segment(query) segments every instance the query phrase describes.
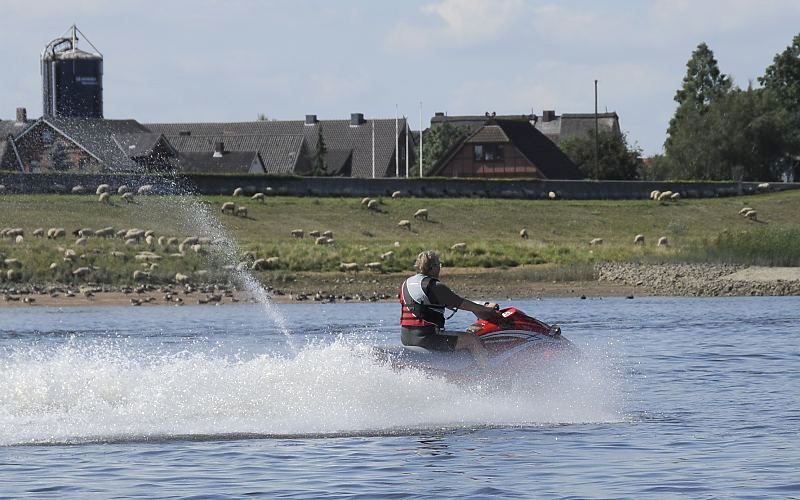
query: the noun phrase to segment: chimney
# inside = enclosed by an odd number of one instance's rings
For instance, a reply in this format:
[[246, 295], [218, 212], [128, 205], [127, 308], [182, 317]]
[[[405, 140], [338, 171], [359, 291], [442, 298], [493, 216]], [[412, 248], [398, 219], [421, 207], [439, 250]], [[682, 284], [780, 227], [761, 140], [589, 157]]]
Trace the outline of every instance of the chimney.
[[350, 126], [352, 127], [356, 127], [364, 124], [365, 122], [363, 113], [351, 113]]
[[26, 108], [22, 107], [18, 107], [17, 109], [16, 107], [16, 122], [19, 124], [23, 124], [27, 122], [27, 112]]
[[191, 136], [191, 131], [187, 130], [180, 130], [178, 134], [180, 136]]
[[305, 124], [306, 126], [310, 126], [314, 125], [318, 122], [317, 115], [313, 114], [308, 114], [306, 115], [305, 116]]
[[443, 112], [435, 112], [435, 117], [444, 117], [445, 115], [445, 113]]
[[224, 149], [224, 142], [219, 141], [221, 142], [215, 142], [214, 146], [214, 150], [213, 157], [216, 158], [221, 158], [223, 157]]
[[555, 120], [556, 117], [555, 110], [543, 110], [542, 119], [543, 123], [549, 122]]

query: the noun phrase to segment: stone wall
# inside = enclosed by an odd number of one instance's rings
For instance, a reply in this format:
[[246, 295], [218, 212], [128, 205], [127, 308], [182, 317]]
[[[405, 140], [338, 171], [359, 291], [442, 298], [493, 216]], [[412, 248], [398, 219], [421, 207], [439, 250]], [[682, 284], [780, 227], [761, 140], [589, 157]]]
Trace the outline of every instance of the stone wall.
[[761, 192], [800, 188], [800, 183], [771, 183], [767, 189], [758, 189], [758, 183], [746, 182], [674, 182], [618, 181], [498, 180], [429, 178], [422, 179], [388, 178], [375, 179], [353, 178], [314, 178], [310, 177], [246, 175], [237, 176], [221, 175], [190, 175], [184, 176], [124, 174], [24, 174], [0, 171], [0, 184], [6, 187], [5, 193], [48, 193], [69, 192], [73, 186], [80, 184], [92, 190], [101, 183], [109, 183], [113, 189], [122, 184], [135, 188], [144, 184], [153, 184], [159, 193], [191, 192], [216, 195], [231, 194], [236, 187], [242, 187], [247, 195], [269, 189], [276, 195], [339, 197], [374, 197], [389, 196], [395, 191], [400, 191], [403, 196], [420, 197], [482, 197], [520, 199], [547, 199], [549, 192], [556, 192], [561, 199], [647, 199], [652, 190], [668, 190], [680, 192], [684, 198], [705, 198], [754, 194]]

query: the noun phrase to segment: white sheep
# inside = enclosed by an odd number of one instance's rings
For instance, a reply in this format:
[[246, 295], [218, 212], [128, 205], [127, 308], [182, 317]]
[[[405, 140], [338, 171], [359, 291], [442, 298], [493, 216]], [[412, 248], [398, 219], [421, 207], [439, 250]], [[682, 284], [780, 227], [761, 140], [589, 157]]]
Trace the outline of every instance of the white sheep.
[[77, 231], [77, 235], [83, 237], [87, 237], [87, 238], [95, 235], [95, 231], [91, 228], [82, 228]]
[[276, 256], [272, 257], [270, 257], [266, 259], [267, 265], [271, 267], [275, 267], [279, 264], [280, 258]]
[[240, 216], [246, 218], [248, 217], [248, 208], [245, 206], [240, 206], [236, 207], [236, 216]]
[[105, 227], [96, 231], [95, 232], [95, 236], [99, 237], [108, 238], [113, 237], [114, 235], [114, 228], [112, 227]]
[[750, 207], [744, 207], [740, 210], [739, 210], [738, 214], [743, 216], [748, 212], [754, 209]]
[[370, 262], [365, 264], [366, 268], [372, 271], [378, 272], [382, 272], [383, 270], [382, 263], [380, 262]]
[[150, 274], [147, 272], [139, 270], [134, 270], [136, 271], [133, 271], [132, 277], [134, 281], [143, 281], [150, 277]]
[[347, 263], [343, 262], [339, 264], [342, 271], [353, 271], [354, 273], [358, 273], [359, 269], [359, 264], [354, 262], [351, 262]]
[[121, 195], [122, 199], [126, 201], [128, 203], [133, 203], [134, 201], [134, 194], [131, 192], [126, 192]]
[[667, 237], [665, 236], [663, 236], [658, 239], [657, 246], [669, 246], [669, 242]]
[[321, 236], [316, 238], [315, 243], [317, 245], [328, 245], [331, 240], [325, 236]]
[[251, 198], [252, 200], [257, 201], [263, 202], [265, 201], [265, 197], [264, 193], [259, 192], [254, 194], [253, 194]]
[[190, 281], [190, 277], [179, 272], [174, 276], [174, 281], [178, 284], [184, 284], [189, 282]]
[[320, 231], [316, 230], [313, 230], [308, 232], [309, 237], [317, 238], [322, 235], [321, 234]]
[[123, 184], [124, 185], [119, 186], [117, 190], [117, 194], [119, 195], [123, 195], [128, 192], [129, 192], [129, 190], [128, 186]]
[[322, 233], [322, 236], [326, 237], [330, 239], [333, 238], [333, 231], [329, 230], [327, 230]]
[[137, 193], [140, 195], [144, 195], [151, 194], [153, 190], [153, 186], [149, 184], [145, 184], [147, 185], [143, 185], [138, 188]]
[[660, 191], [658, 190], [652, 190], [650, 194], [650, 199], [653, 200], [657, 200], [660, 194]]
[[391, 195], [392, 198], [398, 198], [402, 197], [402, 195], [401, 191], [394, 191]]
[[757, 215], [758, 215], [756, 210], [751, 210], [747, 212], [744, 215], [746, 218], [752, 220], [757, 221]]
[[37, 228], [33, 231], [32, 235], [37, 238], [43, 238], [44, 236], [44, 229], [42, 228]]
[[388, 251], [380, 255], [381, 260], [393, 260], [395, 255], [396, 254], [392, 251]]
[[221, 213], [224, 213], [223, 214], [228, 212], [233, 215], [235, 212], [236, 207], [234, 202], [226, 202], [222, 204], [221, 209]]
[[0, 185], [0, 193], [5, 193], [6, 189], [6, 186], [1, 184]]
[[644, 245], [645, 243], [645, 236], [642, 234], [637, 234], [634, 239], [634, 244], [639, 245]]
[[520, 230], [519, 235], [522, 239], [528, 239], [529, 237], [528, 232], [526, 228], [524, 228]]
[[265, 270], [269, 267], [268, 266], [266, 259], [257, 259], [253, 262], [252, 266], [252, 270]]
[[67, 249], [65, 250], [64, 251], [64, 255], [63, 260], [66, 262], [73, 262], [77, 256], [75, 251], [72, 249]]
[[302, 229], [295, 229], [290, 232], [291, 236], [292, 236], [296, 238], [301, 238], [301, 240], [304, 236], [304, 230]]
[[673, 192], [671, 191], [665, 191], [660, 193], [657, 199], [657, 201], [664, 201], [668, 199], [672, 196]]
[[428, 210], [425, 208], [421, 208], [423, 209], [419, 209], [414, 213], [413, 217], [416, 219], [422, 219], [427, 220], [428, 218]]
[[378, 201], [374, 199], [370, 199], [367, 204], [367, 208], [371, 210], [378, 210], [379, 208], [379, 203]]
[[85, 247], [86, 246], [88, 242], [88, 238], [83, 236], [82, 236], [75, 241], [75, 246], [81, 246]]
[[150, 236], [155, 236], [155, 231], [153, 230], [146, 230], [144, 233], [144, 235], [145, 237]]
[[75, 185], [71, 190], [72, 193], [75, 194], [82, 194], [87, 190], [81, 185]]
[[757, 189], [762, 191], [769, 190], [770, 188], [770, 183], [760, 183], [757, 185]]
[[460, 251], [465, 251], [466, 249], [466, 243], [460, 242], [456, 243], [451, 246], [451, 250]]
[[96, 195], [100, 195], [104, 193], [108, 193], [110, 191], [110, 187], [109, 184], [100, 184], [96, 189]]
[[602, 245], [603, 243], [603, 239], [601, 238], [593, 238], [590, 242], [589, 244], [593, 246]]
[[364, 197], [366, 198], [362, 198], [361, 203], [361, 205], [366, 207], [371, 200], [369, 197]]
[[108, 192], [104, 192], [99, 195], [98, 202], [108, 204], [110, 204], [110, 195]]
[[18, 244], [22, 244], [24, 241], [24, 237], [21, 235], [17, 235], [15, 238], [15, 243]]
[[681, 194], [678, 192], [674, 192], [670, 197], [670, 198], [672, 201], [676, 201], [680, 199], [681, 198]]
[[400, 220], [397, 225], [400, 227], [404, 227], [408, 229], [410, 232], [411, 228], [411, 222], [408, 220], [403, 219], [405, 220]]
[[72, 272], [73, 276], [79, 278], [87, 276], [91, 271], [92, 270], [88, 267], [79, 267]]
[[241, 187], [238, 187], [234, 189], [233, 194], [234, 197], [242, 196], [244, 191], [243, 190]]
[[548, 194], [548, 199], [553, 200], [557, 200], [559, 197], [558, 193], [553, 191], [549, 191]]
[[145, 241], [146, 243], [149, 247], [153, 247], [156, 241], [153, 235], [149, 235], [145, 237]]

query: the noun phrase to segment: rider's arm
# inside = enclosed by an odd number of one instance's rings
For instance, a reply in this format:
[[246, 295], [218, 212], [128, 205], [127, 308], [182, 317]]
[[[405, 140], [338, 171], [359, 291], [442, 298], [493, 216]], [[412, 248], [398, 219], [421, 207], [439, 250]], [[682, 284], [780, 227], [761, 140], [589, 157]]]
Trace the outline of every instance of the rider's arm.
[[486, 306], [464, 299], [461, 304], [460, 309], [472, 312], [478, 317], [495, 323], [499, 322], [503, 318], [496, 311], [494, 308]]
[[488, 320], [496, 323], [503, 319], [493, 308], [481, 305], [461, 297], [456, 294], [441, 282], [437, 282], [431, 287], [432, 299], [445, 306], [451, 309], [460, 309], [472, 312], [479, 318]]

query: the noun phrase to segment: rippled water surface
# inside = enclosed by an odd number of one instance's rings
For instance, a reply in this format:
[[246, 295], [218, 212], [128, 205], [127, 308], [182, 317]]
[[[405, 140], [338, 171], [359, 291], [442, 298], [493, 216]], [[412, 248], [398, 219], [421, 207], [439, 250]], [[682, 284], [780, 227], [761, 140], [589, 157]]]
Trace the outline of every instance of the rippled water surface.
[[[584, 357], [542, 374], [532, 369], [461, 384], [412, 369], [396, 370], [371, 354], [370, 346], [397, 344], [397, 304], [282, 305], [271, 308], [247, 305], [123, 308], [0, 308], [0, 497], [239, 497], [250, 495], [297, 497], [536, 497], [617, 498], [800, 497], [800, 339], [800, 298], [645, 298], [637, 299], [523, 301], [516, 305], [548, 322], [561, 324], [564, 334], [580, 347]], [[457, 326], [467, 326], [471, 315], [459, 312], [451, 321]]]

